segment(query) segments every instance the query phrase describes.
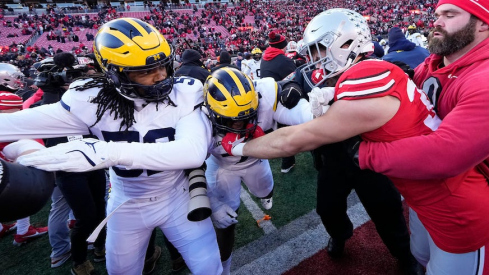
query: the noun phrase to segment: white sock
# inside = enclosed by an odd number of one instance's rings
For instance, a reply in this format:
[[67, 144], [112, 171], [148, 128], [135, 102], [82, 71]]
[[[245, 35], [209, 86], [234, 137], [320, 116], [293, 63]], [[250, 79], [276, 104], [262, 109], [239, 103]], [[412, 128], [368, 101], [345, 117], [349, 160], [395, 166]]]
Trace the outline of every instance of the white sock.
[[222, 262], [223, 270], [222, 275], [229, 275], [230, 273], [231, 263], [232, 257], [232, 253], [231, 255], [227, 260]]
[[26, 234], [29, 228], [30, 224], [30, 217], [28, 217], [21, 219], [17, 220], [17, 234], [20, 235]]

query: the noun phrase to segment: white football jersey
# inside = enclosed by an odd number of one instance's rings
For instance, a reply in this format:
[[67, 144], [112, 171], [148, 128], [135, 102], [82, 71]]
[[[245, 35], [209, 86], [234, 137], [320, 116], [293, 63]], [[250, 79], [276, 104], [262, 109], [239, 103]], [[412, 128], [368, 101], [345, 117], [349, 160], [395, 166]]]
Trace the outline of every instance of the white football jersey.
[[245, 67], [243, 69], [243, 73], [245, 74], [253, 80], [257, 80], [261, 78], [260, 70], [261, 60], [257, 61], [253, 59], [252, 59], [247, 62]]
[[[296, 107], [289, 109], [285, 108], [279, 101], [281, 89], [277, 83], [272, 78], [269, 77], [253, 81], [256, 92], [259, 94], [258, 119], [258, 124], [265, 132], [273, 130], [277, 128], [277, 122], [288, 125], [294, 125], [303, 123], [312, 119], [309, 103], [305, 99], [301, 99]], [[242, 156], [230, 156], [223, 148], [221, 144], [223, 136], [216, 133], [214, 137], [214, 147], [211, 152], [219, 166], [219, 167], [230, 170], [239, 170], [248, 168], [260, 159]]]
[[127, 143], [127, 148], [121, 152], [121, 159], [128, 160], [133, 164], [129, 167], [112, 167], [110, 173], [113, 192], [124, 197], [131, 198], [152, 197], [164, 193], [186, 179], [183, 169], [198, 167], [203, 163], [211, 143], [211, 125], [199, 108], [203, 100], [202, 84], [198, 80], [187, 77], [175, 78], [173, 89], [169, 96], [175, 106], [165, 103], [149, 103], [140, 110], [134, 112], [135, 123], [126, 131], [120, 128], [121, 118], [115, 119], [113, 114], [108, 111], [104, 114], [99, 122], [92, 127], [96, 120], [97, 104], [90, 102], [99, 94], [100, 88], [92, 88], [78, 92], [74, 88], [87, 82], [89, 80], [81, 80], [73, 83], [58, 103], [25, 110], [12, 114], [0, 115], [0, 140], [17, 140], [23, 138], [47, 138], [71, 135], [82, 135], [91, 133], [95, 135], [101, 140]]

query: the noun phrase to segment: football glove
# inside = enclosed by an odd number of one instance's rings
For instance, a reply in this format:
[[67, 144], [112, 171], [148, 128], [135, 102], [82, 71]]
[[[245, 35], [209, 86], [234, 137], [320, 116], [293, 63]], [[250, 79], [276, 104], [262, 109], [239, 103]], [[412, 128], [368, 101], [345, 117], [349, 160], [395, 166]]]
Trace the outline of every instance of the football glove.
[[359, 149], [360, 145], [363, 140], [362, 140], [361, 136], [354, 136], [342, 142], [344, 147], [345, 147], [348, 155], [353, 161], [356, 166], [359, 167]]
[[315, 118], [319, 117], [326, 113], [330, 106], [330, 102], [333, 100], [335, 91], [333, 87], [326, 87], [322, 88], [314, 87], [309, 94], [308, 92], [309, 99], [309, 103], [311, 107], [311, 111], [314, 117]]
[[229, 132], [223, 138], [221, 143], [223, 147], [223, 148], [229, 155], [234, 156], [242, 156], [243, 147], [247, 143], [243, 143], [245, 137], [240, 138], [239, 134], [235, 133]]
[[282, 105], [288, 109], [292, 109], [293, 108], [297, 105], [301, 98], [305, 98], [303, 94], [302, 89], [297, 82], [293, 81], [287, 81], [289, 82], [285, 82], [282, 86], [282, 92], [280, 95], [280, 101]]
[[85, 172], [106, 168], [119, 164], [118, 160], [120, 156], [120, 149], [116, 148], [116, 143], [97, 140], [97, 139], [88, 138], [64, 143], [29, 154], [18, 158], [19, 163], [26, 166], [33, 166], [39, 169], [47, 171]]
[[230, 206], [226, 204], [222, 204], [211, 216], [211, 219], [215, 227], [221, 229], [226, 228], [232, 225], [237, 223], [237, 214]]
[[[252, 138], [257, 138], [262, 136], [266, 134], [264, 133], [263, 129], [260, 126], [256, 125], [256, 127], [253, 133]], [[249, 129], [255, 127], [255, 125], [250, 123], [248, 125], [247, 123], [246, 129]], [[250, 137], [246, 136], [246, 140], [247, 139]]]

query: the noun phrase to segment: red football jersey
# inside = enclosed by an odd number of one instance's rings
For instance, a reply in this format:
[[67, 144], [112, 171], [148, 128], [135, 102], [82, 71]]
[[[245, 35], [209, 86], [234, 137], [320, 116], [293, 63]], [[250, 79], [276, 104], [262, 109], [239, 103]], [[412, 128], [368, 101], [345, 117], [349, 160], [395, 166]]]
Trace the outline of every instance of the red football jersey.
[[388, 62], [377, 60], [368, 60], [358, 63], [343, 73], [336, 85], [335, 94], [335, 100], [353, 100], [387, 96], [392, 96], [398, 98], [401, 103], [399, 110], [394, 117], [379, 129], [363, 134], [362, 139], [370, 141], [390, 141], [418, 135], [428, 134], [435, 130], [439, 126], [440, 121], [433, 110], [433, 107], [426, 95], [421, 90], [417, 89], [415, 84], [408, 77], [398, 66]]
[[[476, 238], [470, 237], [480, 228], [486, 228], [486, 219], [478, 218], [486, 212], [489, 205], [489, 200], [484, 199], [485, 203], [480, 203], [479, 197], [487, 192], [477, 191], [477, 183], [483, 182], [482, 175], [473, 169], [452, 178], [435, 180], [414, 180], [390, 177], [409, 205], [416, 212], [436, 244], [443, 250], [453, 253], [463, 253], [477, 249], [488, 242], [482, 238]], [[364, 140], [379, 142], [387, 142], [409, 137], [429, 134], [437, 128], [441, 121], [433, 111], [433, 106], [423, 91], [416, 88], [416, 86], [400, 68], [389, 62], [374, 60], [366, 60], [355, 65], [343, 73], [339, 79], [335, 89], [335, 100], [353, 100], [389, 96], [394, 96], [400, 100], [400, 107], [394, 117], [381, 127], [375, 130], [362, 134]]]

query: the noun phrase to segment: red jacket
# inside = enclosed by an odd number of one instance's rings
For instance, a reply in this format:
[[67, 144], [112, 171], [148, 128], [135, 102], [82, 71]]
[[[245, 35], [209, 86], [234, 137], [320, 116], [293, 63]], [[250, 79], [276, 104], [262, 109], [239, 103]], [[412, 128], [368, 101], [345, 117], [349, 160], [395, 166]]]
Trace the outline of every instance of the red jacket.
[[485, 85], [489, 71], [489, 39], [486, 39], [455, 62], [441, 69], [437, 69], [442, 60], [441, 56], [431, 55], [417, 67], [414, 80], [417, 85], [423, 89], [434, 102], [438, 116], [443, 120], [439, 128], [430, 135], [408, 138], [389, 143], [362, 143], [359, 152], [359, 161], [361, 169], [370, 169], [388, 176], [416, 179], [446, 178], [458, 175], [478, 165], [481, 170], [488, 171], [487, 167], [489, 154], [489, 86]]

